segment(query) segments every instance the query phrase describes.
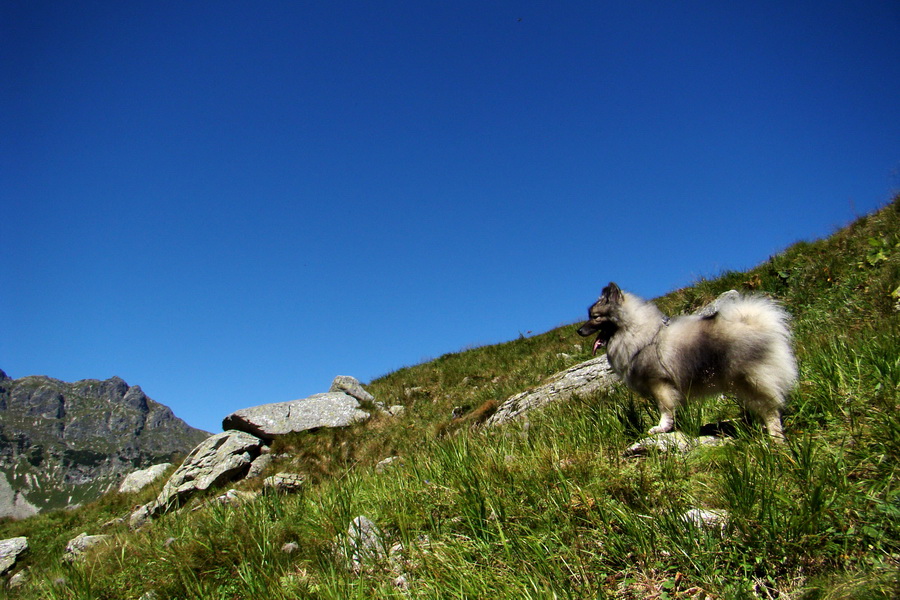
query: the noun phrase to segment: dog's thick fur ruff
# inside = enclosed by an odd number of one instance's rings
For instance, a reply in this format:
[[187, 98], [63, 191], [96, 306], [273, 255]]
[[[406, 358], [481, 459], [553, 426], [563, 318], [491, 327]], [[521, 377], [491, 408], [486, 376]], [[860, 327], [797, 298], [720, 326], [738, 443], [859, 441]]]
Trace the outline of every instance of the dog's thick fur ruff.
[[723, 304], [710, 316], [689, 315], [669, 319], [656, 306], [620, 289], [615, 283], [610, 283], [595, 304], [589, 308], [589, 319], [577, 332], [583, 336], [598, 334], [594, 350], [606, 344], [610, 365], [631, 389], [656, 401], [661, 415], [659, 424], [649, 430], [650, 434], [670, 431], [674, 424], [675, 410], [689, 397], [719, 393], [734, 394], [745, 408], [759, 416], [773, 438], [782, 439], [781, 410], [797, 378], [797, 367], [792, 348], [788, 313], [775, 302], [763, 296], [742, 296]]

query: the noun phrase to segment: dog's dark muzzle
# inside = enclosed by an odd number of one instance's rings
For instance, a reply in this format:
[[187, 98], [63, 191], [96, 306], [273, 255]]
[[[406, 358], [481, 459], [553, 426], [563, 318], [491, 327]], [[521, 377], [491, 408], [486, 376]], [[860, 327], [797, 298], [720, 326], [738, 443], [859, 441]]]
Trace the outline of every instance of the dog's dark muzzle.
[[577, 331], [580, 336], [585, 337], [589, 336], [595, 333], [599, 330], [599, 326], [596, 326], [593, 322], [589, 321], [581, 326]]

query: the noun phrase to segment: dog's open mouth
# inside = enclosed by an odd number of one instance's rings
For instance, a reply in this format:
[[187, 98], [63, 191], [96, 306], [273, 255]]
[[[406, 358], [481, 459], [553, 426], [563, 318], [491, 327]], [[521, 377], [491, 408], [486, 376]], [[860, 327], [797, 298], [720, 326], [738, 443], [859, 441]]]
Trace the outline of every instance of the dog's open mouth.
[[592, 356], [597, 354], [598, 351], [608, 343], [609, 339], [605, 336], [602, 330], [597, 336], [594, 342], [592, 350]]
[[[617, 332], [618, 328], [615, 324], [609, 321], [604, 321], [599, 327], [592, 349], [592, 355], [596, 355], [599, 350], [607, 345], [612, 336]], [[580, 330], [579, 334], [586, 335], [591, 335], [586, 330], [583, 334]]]

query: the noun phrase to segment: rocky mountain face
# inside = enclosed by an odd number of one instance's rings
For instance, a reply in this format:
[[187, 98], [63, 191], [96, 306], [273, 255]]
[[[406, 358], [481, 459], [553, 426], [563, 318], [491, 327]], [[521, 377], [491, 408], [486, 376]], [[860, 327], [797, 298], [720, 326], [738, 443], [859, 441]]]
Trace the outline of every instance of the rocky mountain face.
[[46, 509], [60, 508], [92, 500], [116, 486], [124, 476], [133, 471], [186, 454], [211, 434], [191, 427], [175, 416], [169, 408], [148, 398], [138, 386], [130, 386], [117, 376], [104, 381], [86, 379], [71, 384], [40, 375], [12, 380], [0, 369], [0, 517], [22, 518]]

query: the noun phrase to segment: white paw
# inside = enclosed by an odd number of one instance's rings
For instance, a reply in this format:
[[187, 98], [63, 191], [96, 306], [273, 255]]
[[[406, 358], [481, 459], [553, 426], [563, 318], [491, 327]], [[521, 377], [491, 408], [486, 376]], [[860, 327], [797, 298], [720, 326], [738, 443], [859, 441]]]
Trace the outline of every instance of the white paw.
[[655, 426], [650, 429], [648, 433], [651, 435], [668, 432], [671, 428], [672, 427]]

